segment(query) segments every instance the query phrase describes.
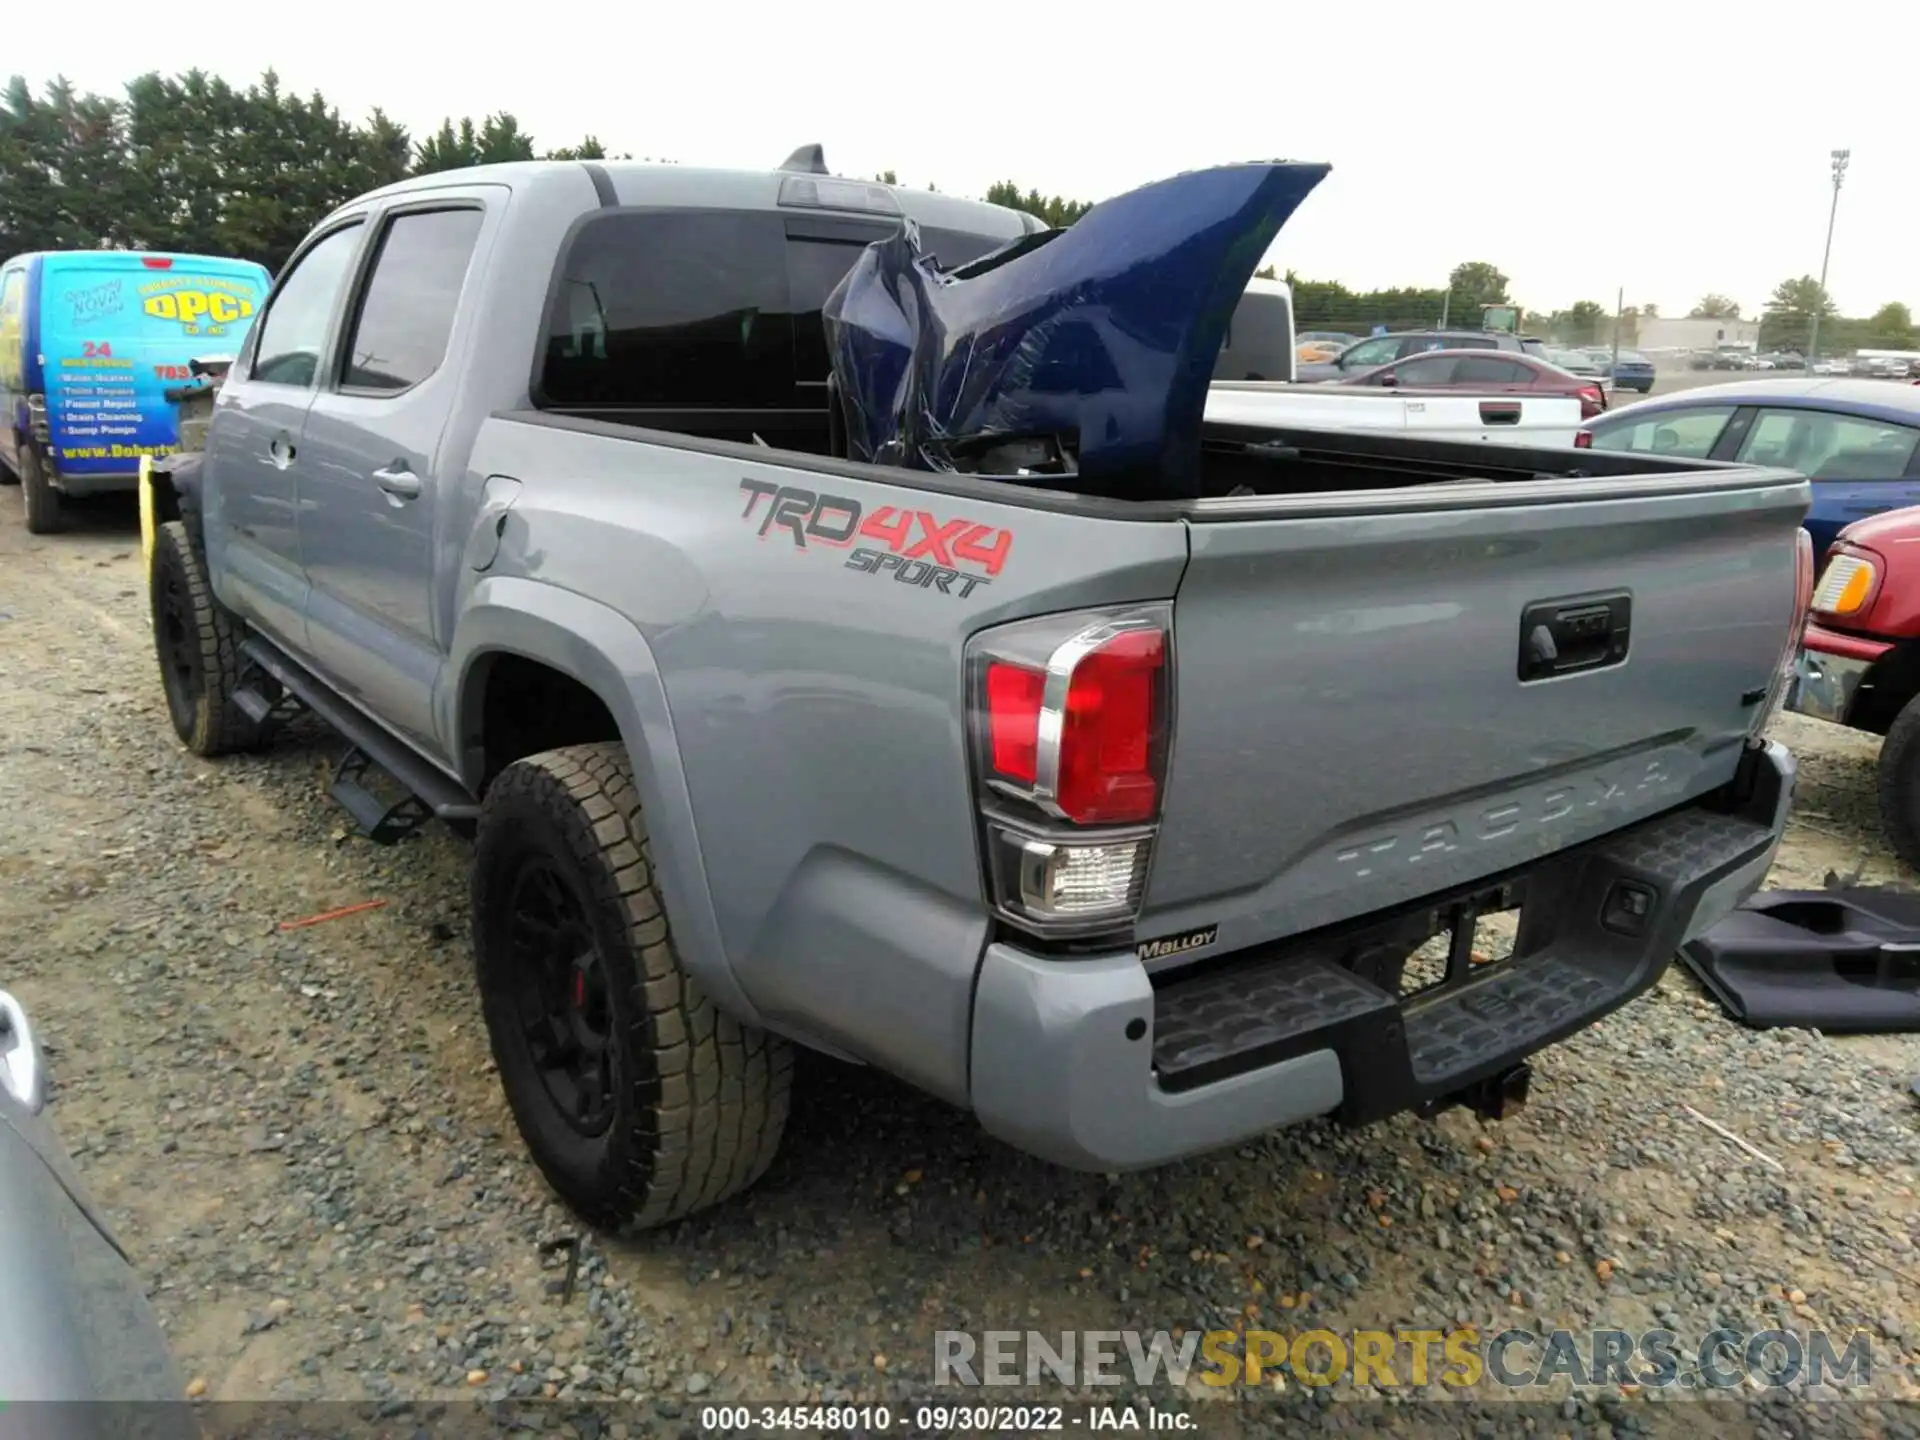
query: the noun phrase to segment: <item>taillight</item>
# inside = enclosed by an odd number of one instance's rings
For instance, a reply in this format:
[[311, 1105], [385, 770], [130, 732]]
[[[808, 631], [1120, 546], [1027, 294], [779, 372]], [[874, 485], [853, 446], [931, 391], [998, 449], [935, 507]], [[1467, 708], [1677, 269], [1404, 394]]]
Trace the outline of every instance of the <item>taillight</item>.
[[1879, 579], [1878, 568], [1868, 554], [1851, 550], [1843, 552], [1835, 547], [1812, 595], [1811, 611], [1825, 616], [1842, 617], [1858, 616], [1867, 608], [1875, 594]]
[[1576, 432], [1573, 443], [1575, 448], [1591, 449], [1593, 442], [1593, 433], [1589, 430], [1582, 428]]
[[1582, 404], [1582, 419], [1591, 419], [1604, 412], [1605, 404], [1603, 392], [1596, 386], [1585, 386], [1578, 391]]
[[159, 270], [170, 269], [173, 262], [172, 257], [149, 255], [142, 257], [142, 263], [144, 267]]
[[1749, 736], [1757, 740], [1788, 697], [1796, 674], [1815, 595], [1815, 561], [1811, 535], [1804, 527], [1797, 530], [1796, 551], [1796, 593], [1787, 639], [1768, 696], [1750, 725]]
[[1132, 921], [1140, 903], [1164, 789], [1171, 697], [1171, 612], [1165, 605], [1044, 617], [989, 630], [969, 644], [972, 742], [986, 828], [988, 878], [997, 911], [1039, 934], [1088, 933]]

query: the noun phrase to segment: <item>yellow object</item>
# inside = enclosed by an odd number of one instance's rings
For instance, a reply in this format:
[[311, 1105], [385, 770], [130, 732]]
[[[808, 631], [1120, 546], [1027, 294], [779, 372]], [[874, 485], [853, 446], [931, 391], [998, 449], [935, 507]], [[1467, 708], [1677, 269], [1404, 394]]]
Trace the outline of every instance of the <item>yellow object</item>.
[[150, 569], [157, 528], [155, 499], [152, 481], [152, 457], [142, 456], [139, 463], [138, 478], [139, 512], [143, 563]]

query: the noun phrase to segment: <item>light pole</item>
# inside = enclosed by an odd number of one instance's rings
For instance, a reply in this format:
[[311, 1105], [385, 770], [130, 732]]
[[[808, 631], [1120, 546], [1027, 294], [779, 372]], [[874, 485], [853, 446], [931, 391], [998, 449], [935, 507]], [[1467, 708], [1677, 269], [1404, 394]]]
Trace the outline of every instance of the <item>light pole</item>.
[[1833, 233], [1839, 195], [1850, 157], [1850, 149], [1835, 149], [1830, 153], [1833, 192], [1827, 233], [1819, 282], [1820, 292], [1811, 325], [1806, 364], [1809, 372], [1817, 357], [1817, 345], [1821, 316], [1827, 297], [1826, 285]]

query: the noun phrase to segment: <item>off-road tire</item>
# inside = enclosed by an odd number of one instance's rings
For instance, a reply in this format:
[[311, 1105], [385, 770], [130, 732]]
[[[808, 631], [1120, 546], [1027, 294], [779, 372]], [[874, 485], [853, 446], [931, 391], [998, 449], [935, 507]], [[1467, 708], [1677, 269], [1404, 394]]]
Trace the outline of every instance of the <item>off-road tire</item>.
[[1908, 866], [1920, 871], [1920, 698], [1909, 702], [1888, 728], [1879, 758], [1877, 784], [1879, 806], [1884, 832], [1893, 849]]
[[149, 579], [152, 629], [170, 720], [179, 739], [193, 753], [208, 758], [254, 746], [261, 739], [261, 728], [232, 702], [245, 668], [239, 651], [240, 623], [215, 598], [200, 554], [184, 522], [172, 521], [157, 527]]
[[[579, 1216], [601, 1229], [638, 1231], [666, 1223], [729, 1198], [761, 1177], [777, 1152], [789, 1110], [793, 1053], [786, 1041], [722, 1014], [686, 972], [675, 950], [653, 866], [651, 846], [626, 750], [615, 742], [573, 746], [536, 755], [505, 768], [487, 791], [477, 829], [471, 884], [473, 940], [480, 990], [496, 1065], [518, 1127], [545, 1179]], [[572, 1126], [539, 1076], [517, 1007], [510, 890], [527, 863], [553, 863], [578, 891], [605, 979], [614, 1112], [603, 1133], [586, 1137]]]
[[26, 529], [30, 534], [41, 535], [57, 534], [65, 529], [67, 519], [62, 495], [53, 485], [46, 472], [45, 464], [35, 447], [28, 445], [20, 451], [19, 476], [22, 487]]

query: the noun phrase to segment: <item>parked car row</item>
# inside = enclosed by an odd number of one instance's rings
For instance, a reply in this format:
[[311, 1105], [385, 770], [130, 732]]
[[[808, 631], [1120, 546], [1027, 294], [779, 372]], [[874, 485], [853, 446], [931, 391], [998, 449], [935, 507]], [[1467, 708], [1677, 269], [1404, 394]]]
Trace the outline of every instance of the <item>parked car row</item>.
[[1813, 504], [1805, 523], [1822, 555], [1844, 525], [1865, 516], [1920, 503], [1920, 390], [1846, 378], [1760, 378], [1699, 387], [1621, 407], [1585, 427], [1577, 443], [1592, 449], [1777, 466], [1797, 471], [1812, 480]]
[[1522, 353], [1491, 353], [1482, 349], [1444, 349], [1428, 351], [1327, 383], [1333, 388], [1364, 387], [1428, 390], [1462, 390], [1482, 394], [1527, 394], [1572, 396], [1580, 401], [1583, 421], [1607, 410], [1605, 381], [1597, 376], [1576, 374], [1540, 358]]

